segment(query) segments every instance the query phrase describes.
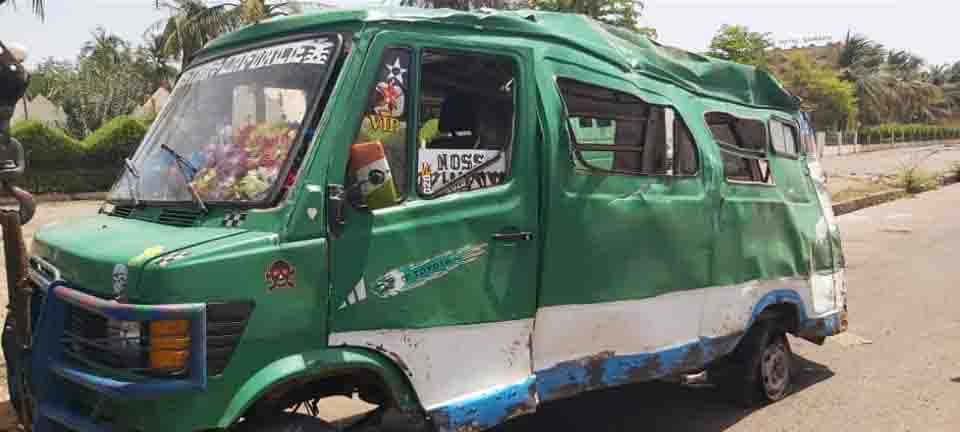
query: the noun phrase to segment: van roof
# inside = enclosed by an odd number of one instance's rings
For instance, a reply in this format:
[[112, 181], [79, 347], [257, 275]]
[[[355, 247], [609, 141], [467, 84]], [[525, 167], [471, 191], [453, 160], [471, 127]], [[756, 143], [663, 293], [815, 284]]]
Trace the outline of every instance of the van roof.
[[523, 37], [563, 44], [589, 53], [624, 70], [675, 85], [701, 96], [748, 106], [795, 112], [800, 108], [797, 100], [770, 74], [754, 67], [712, 58], [660, 44], [640, 34], [605, 24], [582, 15], [528, 10], [503, 11], [486, 9], [470, 12], [447, 9], [422, 9], [405, 7], [360, 9], [333, 9], [268, 20], [217, 38], [201, 51], [200, 58], [249, 43], [314, 30], [320, 26], [354, 22], [368, 25], [393, 22], [427, 26], [434, 25], [459, 27], [468, 32], [498, 33], [508, 37]]

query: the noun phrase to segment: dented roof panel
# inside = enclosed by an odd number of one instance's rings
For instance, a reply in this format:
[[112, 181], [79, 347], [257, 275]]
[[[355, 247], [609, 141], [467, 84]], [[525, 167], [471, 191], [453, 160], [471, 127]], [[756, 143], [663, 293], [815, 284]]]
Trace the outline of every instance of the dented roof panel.
[[626, 72], [634, 72], [644, 76], [673, 84], [701, 96], [754, 107], [775, 109], [793, 112], [798, 110], [796, 99], [770, 74], [753, 67], [711, 58], [660, 44], [636, 33], [604, 24], [581, 15], [527, 10], [507, 11], [484, 10], [469, 12], [448, 9], [376, 8], [351, 10], [340, 9], [269, 20], [240, 30], [214, 40], [201, 52], [201, 57], [246, 44], [261, 42], [265, 39], [324, 29], [322, 27], [352, 23], [365, 27], [393, 23], [416, 25], [418, 31], [428, 32], [437, 26], [462, 28], [466, 32], [500, 33], [503, 37], [523, 37], [572, 46], [589, 53], [599, 62], [612, 63]]

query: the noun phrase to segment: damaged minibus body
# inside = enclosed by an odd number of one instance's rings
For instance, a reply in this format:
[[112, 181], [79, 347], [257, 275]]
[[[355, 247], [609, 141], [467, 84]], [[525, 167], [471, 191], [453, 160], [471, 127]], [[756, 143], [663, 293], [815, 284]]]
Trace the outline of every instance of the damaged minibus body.
[[360, 421], [369, 428], [390, 408], [439, 431], [481, 430], [537, 409], [539, 404], [597, 389], [702, 371], [752, 404], [780, 400], [789, 391], [789, 333], [818, 343], [846, 329], [846, 291], [839, 233], [799, 103], [765, 72], [659, 45], [645, 38], [577, 15], [524, 11], [470, 13], [446, 10], [374, 9], [330, 11], [266, 21], [219, 38], [204, 48], [181, 76], [172, 96], [97, 215], [40, 229], [29, 266], [33, 290], [33, 344], [4, 353], [22, 359], [10, 372], [10, 392], [33, 431], [157, 431], [330, 429], [315, 413], [314, 400], [337, 395], [354, 396], [380, 406]]

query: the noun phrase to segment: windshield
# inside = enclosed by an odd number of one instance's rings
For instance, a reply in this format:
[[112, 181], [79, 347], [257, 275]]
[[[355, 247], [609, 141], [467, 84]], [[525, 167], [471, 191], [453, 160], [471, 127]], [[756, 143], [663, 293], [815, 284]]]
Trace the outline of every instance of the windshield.
[[286, 182], [280, 180], [296, 142], [304, 135], [309, 139], [313, 131], [304, 125], [311, 106], [315, 105], [336, 59], [341, 36], [332, 35], [263, 47], [210, 61], [191, 68], [182, 74], [170, 99], [110, 195], [110, 200], [152, 202], [162, 201], [177, 202], [194, 201], [197, 197], [204, 202], [262, 202]]

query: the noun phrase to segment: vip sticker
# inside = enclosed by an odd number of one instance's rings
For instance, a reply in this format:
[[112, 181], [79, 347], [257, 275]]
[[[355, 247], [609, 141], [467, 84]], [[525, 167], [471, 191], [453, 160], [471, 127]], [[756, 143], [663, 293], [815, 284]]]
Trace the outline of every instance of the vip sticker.
[[278, 289], [286, 289], [295, 288], [295, 278], [296, 268], [284, 260], [278, 260], [273, 262], [265, 273], [265, 279], [269, 292]]

